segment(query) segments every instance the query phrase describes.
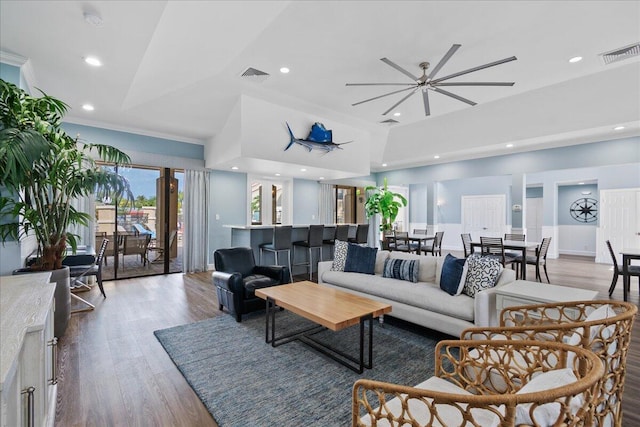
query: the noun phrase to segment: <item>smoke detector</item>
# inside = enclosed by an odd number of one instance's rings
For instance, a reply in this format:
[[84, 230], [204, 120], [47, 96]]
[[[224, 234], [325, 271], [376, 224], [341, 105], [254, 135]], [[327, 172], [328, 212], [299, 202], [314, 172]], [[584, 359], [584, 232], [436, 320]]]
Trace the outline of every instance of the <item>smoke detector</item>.
[[605, 65], [631, 58], [640, 55], [640, 43], [635, 43], [630, 45], [607, 52], [600, 54]]
[[96, 27], [100, 27], [103, 25], [103, 21], [101, 17], [95, 13], [91, 12], [84, 12], [84, 20], [91, 25]]
[[267, 73], [257, 69], [250, 67], [245, 70], [245, 71], [241, 73], [240, 77], [243, 79], [250, 80], [250, 81], [260, 83], [266, 80], [270, 75]]

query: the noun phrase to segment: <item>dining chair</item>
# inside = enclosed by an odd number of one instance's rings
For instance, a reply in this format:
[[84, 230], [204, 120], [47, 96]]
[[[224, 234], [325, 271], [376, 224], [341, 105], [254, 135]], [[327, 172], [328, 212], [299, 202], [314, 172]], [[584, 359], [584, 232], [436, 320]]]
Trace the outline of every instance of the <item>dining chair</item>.
[[369, 224], [358, 224], [357, 227], [356, 234], [355, 238], [353, 238], [349, 239], [349, 242], [354, 243], [361, 245], [366, 245], [368, 242], [368, 234]]
[[428, 234], [428, 230], [426, 229], [414, 229], [413, 232], [414, 235], [426, 235]]
[[432, 240], [432, 245], [433, 246], [424, 248], [422, 251], [423, 252], [431, 253], [434, 256], [439, 255], [437, 256], [442, 256], [442, 252], [441, 249], [444, 232], [440, 231], [435, 233], [435, 237], [433, 241]]
[[472, 240], [471, 235], [470, 233], [462, 233], [461, 236], [464, 252], [464, 257], [467, 258], [472, 252], [471, 244]]
[[395, 250], [396, 243], [395, 241], [394, 232], [392, 231], [385, 231], [383, 232], [382, 241], [382, 249], [385, 250], [391, 251]]
[[272, 243], [264, 243], [260, 245], [259, 264], [263, 266], [263, 251], [272, 252], [274, 253], [275, 260], [275, 264], [278, 265], [278, 256], [279, 252], [286, 252], [291, 283], [292, 281], [293, 283], [291, 258], [292, 242], [292, 226], [275, 226], [273, 232]]
[[497, 257], [503, 266], [504, 268], [508, 264], [512, 264], [516, 257], [507, 257], [504, 250], [503, 239], [499, 237], [480, 237], [481, 245], [481, 254], [484, 256], [492, 256]]
[[313, 264], [313, 249], [319, 249], [319, 256], [318, 260], [322, 259], [323, 236], [324, 230], [324, 225], [310, 225], [308, 231], [307, 239], [303, 241], [299, 241], [293, 242], [294, 253], [293, 257], [295, 261], [295, 247], [307, 248], [308, 252], [308, 258], [307, 262], [299, 263], [294, 265], [309, 265], [309, 279], [312, 280]]
[[[548, 277], [546, 262], [548, 249], [550, 248], [551, 237], [543, 238], [543, 239], [538, 249], [537, 247], [535, 256], [528, 255], [526, 258], [526, 265], [535, 265], [536, 269], [536, 280], [542, 282], [540, 267], [542, 266], [544, 270], [546, 278], [548, 283], [550, 283], [549, 276]], [[512, 264], [516, 266], [516, 273], [518, 277], [518, 271], [522, 261], [522, 255], [515, 256], [514, 264]], [[520, 272], [519, 276], [522, 277], [522, 272]]]
[[[526, 241], [526, 237], [524, 234], [516, 233], [512, 234], [508, 233], [505, 233], [504, 238], [504, 240], [521, 241]], [[521, 253], [515, 251], [505, 250], [505, 256], [510, 257], [516, 257], [520, 256], [521, 258]]]
[[[614, 290], [616, 286], [619, 275], [623, 275], [623, 268], [618, 265], [616, 256], [614, 251], [609, 240], [607, 240], [606, 243], [613, 262], [613, 276], [611, 284], [609, 290], [609, 296], [612, 296]], [[636, 265], [628, 265], [628, 272], [629, 276], [637, 276], [639, 284], [639, 292], [640, 290], [640, 266]]]
[[394, 231], [393, 234], [393, 241], [394, 245], [393, 246], [395, 251], [408, 252], [412, 252], [416, 249], [413, 249], [408, 238], [408, 232]]

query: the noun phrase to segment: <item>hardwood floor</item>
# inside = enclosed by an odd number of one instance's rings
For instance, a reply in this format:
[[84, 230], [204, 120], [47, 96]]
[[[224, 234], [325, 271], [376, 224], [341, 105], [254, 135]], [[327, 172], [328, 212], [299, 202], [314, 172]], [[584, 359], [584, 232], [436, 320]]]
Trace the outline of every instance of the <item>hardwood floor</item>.
[[[72, 315], [67, 332], [60, 340], [58, 401], [56, 411], [56, 426], [216, 426], [215, 422], [153, 335], [154, 330], [192, 322], [220, 315], [209, 272], [186, 275], [178, 274], [105, 282], [106, 299], [102, 298], [96, 288], [81, 295], [96, 305], [95, 311]], [[602, 299], [608, 299], [607, 293], [612, 275], [610, 267], [582, 257], [563, 257], [556, 260], [549, 260], [548, 271], [553, 284], [598, 290]], [[640, 413], [633, 406], [640, 401], [640, 327], [637, 319], [628, 356], [624, 403], [624, 426], [640, 426]], [[639, 303], [638, 281], [633, 279], [630, 302]], [[620, 278], [613, 299], [622, 300], [622, 279]], [[535, 276], [534, 268], [529, 267], [528, 274], [530, 280]]]

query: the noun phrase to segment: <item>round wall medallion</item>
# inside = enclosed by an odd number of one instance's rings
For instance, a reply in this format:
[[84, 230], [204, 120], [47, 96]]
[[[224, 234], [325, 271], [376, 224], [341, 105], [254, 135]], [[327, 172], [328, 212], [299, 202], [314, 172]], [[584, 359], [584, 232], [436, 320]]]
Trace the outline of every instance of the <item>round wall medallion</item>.
[[577, 221], [587, 223], [595, 222], [597, 219], [597, 205], [598, 201], [592, 198], [581, 198], [573, 202], [569, 210], [572, 217]]

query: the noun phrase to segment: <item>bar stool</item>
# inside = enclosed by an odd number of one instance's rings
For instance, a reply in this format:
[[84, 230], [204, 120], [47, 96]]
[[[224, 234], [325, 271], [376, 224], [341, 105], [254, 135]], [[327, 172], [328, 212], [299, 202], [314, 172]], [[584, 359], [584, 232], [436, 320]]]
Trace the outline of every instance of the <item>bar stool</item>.
[[369, 224], [358, 224], [357, 227], [356, 233], [356, 237], [354, 238], [349, 239], [349, 242], [354, 243], [361, 245], [366, 245], [368, 242], [368, 234]]
[[291, 282], [293, 282], [291, 258], [292, 240], [292, 226], [276, 226], [274, 228], [272, 242], [260, 244], [260, 259], [259, 264], [263, 265], [262, 261], [263, 251], [273, 252], [275, 257], [275, 265], [279, 264], [278, 257], [279, 252], [284, 252], [286, 251]]
[[295, 247], [303, 247], [308, 249], [308, 262], [301, 263], [293, 265], [309, 265], [309, 277], [312, 281], [312, 273], [313, 269], [312, 258], [313, 249], [319, 249], [319, 259], [323, 258], [322, 257], [322, 249], [323, 241], [324, 225], [310, 225], [309, 227], [307, 240], [303, 241], [299, 241], [293, 242], [293, 246], [294, 258], [295, 260]]
[[347, 224], [340, 224], [335, 227], [335, 233], [334, 238], [330, 241], [325, 239], [323, 243], [331, 246], [331, 259], [335, 258], [334, 257], [335, 243], [336, 239], [338, 241], [348, 242], [348, 238], [350, 226]]
[[[329, 226], [325, 226], [324, 228], [323, 239], [323, 246], [326, 245], [333, 247], [335, 243], [336, 227], [335, 225], [331, 225]], [[333, 259], [333, 253], [331, 249], [330, 251], [331, 259]], [[321, 261], [325, 260], [322, 257]]]

